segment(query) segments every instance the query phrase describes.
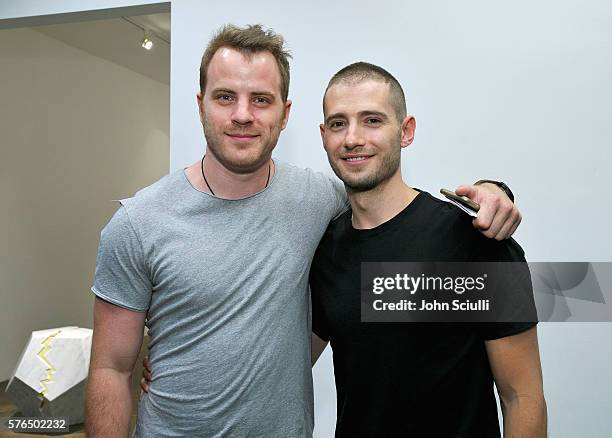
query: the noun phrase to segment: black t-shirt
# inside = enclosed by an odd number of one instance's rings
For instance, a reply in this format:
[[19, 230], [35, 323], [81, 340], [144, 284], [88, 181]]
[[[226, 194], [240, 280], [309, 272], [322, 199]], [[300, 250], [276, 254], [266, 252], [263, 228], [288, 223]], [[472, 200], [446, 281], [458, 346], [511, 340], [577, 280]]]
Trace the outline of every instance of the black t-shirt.
[[521, 333], [536, 323], [490, 323], [486, 324], [450, 323], [361, 323], [360, 292], [361, 262], [460, 261], [524, 261], [523, 251], [514, 240], [499, 242], [485, 237], [473, 227], [470, 217], [453, 206], [422, 191], [405, 209], [392, 219], [371, 230], [357, 230], [352, 227], [350, 210], [331, 223], [318, 248], [313, 261], [310, 280], [313, 306], [313, 332], [332, 345], [337, 397], [336, 437], [458, 437], [475, 438], [500, 436], [493, 381], [484, 341]]

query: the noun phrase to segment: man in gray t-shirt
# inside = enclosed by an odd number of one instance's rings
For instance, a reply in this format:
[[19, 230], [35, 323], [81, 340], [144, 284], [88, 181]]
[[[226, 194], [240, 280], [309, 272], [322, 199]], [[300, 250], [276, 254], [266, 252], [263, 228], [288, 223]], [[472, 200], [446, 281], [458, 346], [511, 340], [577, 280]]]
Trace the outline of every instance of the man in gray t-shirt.
[[[289, 116], [289, 64], [281, 36], [252, 25], [242, 29], [227, 25], [212, 39], [204, 54], [200, 71], [199, 111], [207, 143], [205, 157], [183, 170], [176, 171], [122, 202], [118, 211], [102, 232], [95, 276], [94, 332], [87, 397], [87, 436], [127, 436], [131, 411], [129, 379], [142, 341], [144, 324], [149, 328], [151, 362], [155, 372], [150, 391], [141, 401], [134, 436], [245, 437], [310, 437], [313, 429], [312, 384], [310, 370], [310, 329], [307, 279], [312, 255], [329, 221], [343, 210], [346, 200], [340, 184], [323, 175], [275, 162], [270, 157]], [[496, 210], [500, 202], [511, 205], [499, 195], [489, 195], [490, 205], [482, 197], [478, 226], [499, 239], [516, 227], [510, 209]], [[477, 198], [488, 189], [473, 188]]]
[[122, 206], [102, 233], [93, 292], [100, 298], [130, 311], [146, 312], [150, 338], [150, 359], [155, 365], [155, 382], [140, 402], [136, 436], [250, 436], [254, 430], [262, 436], [304, 437], [312, 434], [312, 389], [310, 363], [307, 283], [310, 263], [318, 243], [331, 219], [345, 206], [344, 189], [326, 176], [279, 163], [274, 176], [265, 190], [243, 199], [227, 200], [214, 197], [193, 187], [182, 170], [174, 172], [129, 199], [121, 201]]

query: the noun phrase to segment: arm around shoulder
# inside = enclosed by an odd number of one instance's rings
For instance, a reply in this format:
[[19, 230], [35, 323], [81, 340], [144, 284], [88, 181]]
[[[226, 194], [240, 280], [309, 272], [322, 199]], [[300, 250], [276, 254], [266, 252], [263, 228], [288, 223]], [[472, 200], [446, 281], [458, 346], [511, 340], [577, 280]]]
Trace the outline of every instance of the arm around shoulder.
[[[480, 205], [478, 216], [473, 222], [474, 227], [483, 233], [486, 237], [498, 240], [503, 240], [512, 236], [522, 220], [522, 215], [514, 203], [514, 197], [510, 198], [511, 193], [510, 189], [504, 184], [488, 180], [482, 180], [472, 185], [463, 185], [456, 188], [455, 193], [461, 196], [466, 196]], [[503, 189], [497, 184], [502, 184]]]

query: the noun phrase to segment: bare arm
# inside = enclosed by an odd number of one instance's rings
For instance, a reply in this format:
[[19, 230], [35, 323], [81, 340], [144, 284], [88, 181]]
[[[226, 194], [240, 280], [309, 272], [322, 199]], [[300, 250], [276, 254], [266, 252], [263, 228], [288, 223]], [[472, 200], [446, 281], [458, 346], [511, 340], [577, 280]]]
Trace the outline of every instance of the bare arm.
[[486, 347], [493, 374], [500, 398], [502, 409], [504, 425], [504, 438], [518, 437], [523, 438], [544, 438], [547, 434], [547, 417], [546, 404], [543, 392], [543, 385], [536, 326], [522, 333], [504, 338], [486, 342]]
[[130, 378], [143, 338], [145, 313], [126, 310], [96, 297], [94, 307], [94, 326], [92, 350], [86, 397], [86, 433], [89, 438], [128, 437], [131, 412]]
[[311, 343], [311, 365], [314, 366], [314, 365], [328, 344], [328, 341], [323, 340], [313, 333], [312, 332]]

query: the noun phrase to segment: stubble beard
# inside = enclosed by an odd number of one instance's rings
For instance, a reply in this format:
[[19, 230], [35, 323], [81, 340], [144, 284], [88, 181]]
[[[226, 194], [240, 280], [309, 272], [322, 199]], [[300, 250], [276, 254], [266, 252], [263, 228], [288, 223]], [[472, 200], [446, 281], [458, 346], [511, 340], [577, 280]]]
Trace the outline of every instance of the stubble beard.
[[[257, 170], [263, 166], [270, 160], [272, 152], [278, 141], [281, 132], [280, 125], [280, 120], [271, 132], [268, 143], [262, 146], [256, 146], [258, 154], [249, 154], [248, 158], [236, 160], [229, 156], [224, 150], [222, 145], [224, 134], [223, 132], [217, 133], [210, 122], [204, 116], [203, 121], [203, 128], [208, 150], [221, 165], [232, 172], [240, 174], [251, 173]], [[261, 141], [261, 136], [257, 139]]]
[[374, 189], [392, 177], [397, 171], [400, 165], [401, 152], [401, 148], [393, 148], [391, 152], [383, 156], [381, 164], [377, 169], [369, 174], [363, 175], [351, 175], [348, 171], [344, 173], [339, 165], [335, 165], [335, 161], [329, 160], [332, 168], [337, 177], [342, 180], [347, 190], [353, 193], [366, 192]]

